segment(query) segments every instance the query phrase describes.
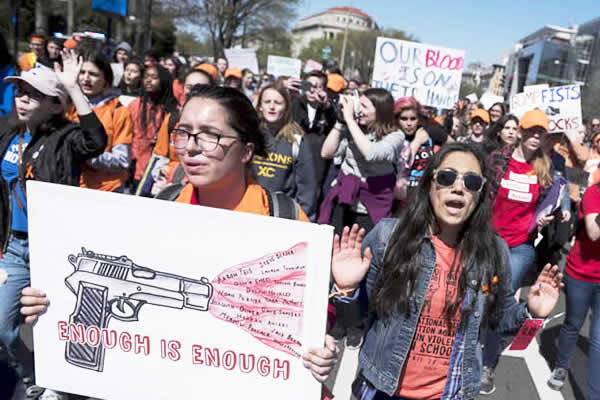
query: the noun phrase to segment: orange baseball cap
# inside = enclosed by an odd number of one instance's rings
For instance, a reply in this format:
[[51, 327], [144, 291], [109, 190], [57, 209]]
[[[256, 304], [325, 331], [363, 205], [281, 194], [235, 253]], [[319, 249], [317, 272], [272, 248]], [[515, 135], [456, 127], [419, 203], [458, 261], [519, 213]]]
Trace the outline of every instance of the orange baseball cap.
[[203, 63], [199, 65], [194, 69], [196, 69], [203, 70], [213, 77], [213, 79], [218, 80], [218, 75], [217, 68], [211, 64], [207, 63]]
[[339, 74], [333, 73], [332, 73], [327, 76], [327, 88], [337, 93], [341, 92], [344, 88], [345, 86], [345, 82], [343, 76]]
[[538, 126], [543, 128], [547, 131], [549, 131], [549, 120], [547, 115], [542, 111], [538, 109], [534, 109], [524, 113], [520, 121], [520, 127], [523, 129], [529, 129], [533, 127]]
[[227, 78], [231, 76], [239, 79], [242, 79], [243, 75], [241, 70], [238, 68], [232, 67], [228, 67], [230, 68], [227, 68], [224, 74], [224, 77]]
[[490, 120], [488, 111], [487, 111], [483, 109], [479, 108], [475, 110], [475, 111], [471, 113], [470, 120], [472, 120], [475, 118], [479, 118], [489, 124]]
[[76, 40], [72, 39], [68, 39], [64, 42], [63, 47], [68, 49], [72, 49], [77, 47], [78, 43]]

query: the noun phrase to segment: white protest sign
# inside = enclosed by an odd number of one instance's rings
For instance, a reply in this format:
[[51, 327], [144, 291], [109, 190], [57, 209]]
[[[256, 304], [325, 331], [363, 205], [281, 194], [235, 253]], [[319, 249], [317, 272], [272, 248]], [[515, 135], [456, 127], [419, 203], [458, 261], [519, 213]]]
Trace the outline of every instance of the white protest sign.
[[301, 355], [309, 348], [322, 346], [324, 342], [332, 239], [332, 227], [302, 222], [38, 182], [28, 181], [27, 186], [30, 236], [31, 286], [45, 290], [51, 303], [34, 328], [36, 384], [56, 390], [112, 400], [129, 399], [213, 398], [320, 399], [321, 386], [303, 365]]
[[413, 96], [423, 105], [446, 109], [451, 109], [458, 100], [464, 62], [464, 51], [439, 47], [427, 44], [378, 37], [376, 47], [373, 75], [372, 86], [387, 89], [396, 98], [407, 96]]
[[537, 91], [549, 88], [549, 85], [547, 84], [539, 84], [537, 85], [528, 85], [523, 87], [523, 92], [525, 93]]
[[520, 118], [527, 111], [538, 108], [546, 113], [549, 119], [549, 132], [565, 132], [579, 129], [582, 125], [581, 102], [581, 90], [579, 85], [569, 85], [559, 87], [531, 89], [527, 92], [521, 93], [511, 96], [510, 103], [510, 112]]
[[306, 62], [304, 70], [305, 73], [308, 73], [316, 70], [317, 71], [321, 71], [322, 69], [322, 64], [314, 60], [310, 59], [309, 58]]
[[496, 103], [503, 103], [505, 99], [501, 96], [495, 95], [489, 92], [485, 92], [482, 96], [480, 100], [485, 109], [489, 109], [490, 107]]
[[268, 58], [267, 69], [267, 73], [276, 76], [274, 77], [284, 76], [300, 78], [301, 68], [302, 64], [301, 60], [293, 58], [284, 57], [269, 55]]
[[250, 69], [253, 73], [258, 74], [259, 72], [258, 63], [255, 49], [237, 49], [233, 48], [224, 50], [225, 56], [227, 58], [229, 67], [240, 68], [238, 69], [242, 70], [246, 68]]

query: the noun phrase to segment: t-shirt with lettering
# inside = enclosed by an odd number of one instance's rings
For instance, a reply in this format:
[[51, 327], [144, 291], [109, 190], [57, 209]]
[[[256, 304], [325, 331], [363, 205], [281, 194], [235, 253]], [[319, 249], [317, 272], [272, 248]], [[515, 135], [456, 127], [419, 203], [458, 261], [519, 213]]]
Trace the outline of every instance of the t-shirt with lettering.
[[528, 233], [529, 227], [535, 211], [540, 194], [540, 187], [535, 170], [530, 164], [511, 158], [508, 169], [501, 182], [495, 201], [492, 218], [492, 224], [496, 231], [506, 242], [509, 248], [515, 247], [533, 238]]
[[461, 271], [458, 251], [435, 236], [431, 236], [436, 252], [436, 266], [431, 278], [425, 298], [423, 308], [415, 332], [411, 348], [408, 354], [399, 382], [396, 395], [408, 399], [439, 399], [443, 392], [446, 382], [457, 329], [460, 321], [460, 309], [451, 319], [451, 326], [448, 326], [447, 318], [444, 311], [446, 303], [450, 304], [456, 300], [458, 293], [458, 282]]
[[597, 283], [600, 282], [600, 247], [597, 242], [592, 242], [587, 233], [583, 220], [586, 215], [600, 213], [600, 192], [597, 185], [593, 185], [586, 190], [583, 196], [580, 207], [579, 214], [580, 224], [583, 225], [577, 234], [575, 242], [567, 258], [565, 269], [566, 273], [571, 277], [578, 280]]
[[[11, 230], [22, 232], [28, 232], [28, 224], [26, 199], [17, 180], [19, 172], [18, 160], [20, 135], [16, 135], [11, 141], [3, 157], [1, 164], [2, 177], [11, 191], [12, 213], [11, 218]], [[28, 131], [23, 134], [23, 138], [21, 152], [24, 152], [31, 139], [31, 135]]]

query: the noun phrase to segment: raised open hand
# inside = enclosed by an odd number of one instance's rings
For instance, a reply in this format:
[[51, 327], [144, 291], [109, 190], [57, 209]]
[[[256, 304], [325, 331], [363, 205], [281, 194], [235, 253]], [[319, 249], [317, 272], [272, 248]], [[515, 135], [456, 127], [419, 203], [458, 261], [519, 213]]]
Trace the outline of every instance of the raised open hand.
[[63, 63], [62, 70], [59, 63], [54, 63], [54, 69], [60, 81], [65, 87], [69, 91], [78, 85], [78, 76], [83, 64], [82, 58], [72, 49], [66, 49], [66, 48], [61, 51], [61, 55]]
[[528, 294], [528, 307], [530, 311], [535, 317], [544, 318], [548, 317], [554, 308], [558, 300], [560, 293], [560, 288], [564, 286], [562, 279], [563, 275], [559, 270], [557, 265], [551, 266], [548, 262], [545, 266], [535, 282], [531, 287]]
[[366, 274], [370, 265], [372, 258], [371, 248], [367, 248], [364, 253], [364, 257], [361, 256], [361, 248], [366, 232], [355, 223], [351, 229], [348, 227], [344, 227], [341, 238], [336, 233], [333, 243], [332, 270], [333, 279], [338, 289], [343, 290], [351, 290], [357, 288], [359, 284]]

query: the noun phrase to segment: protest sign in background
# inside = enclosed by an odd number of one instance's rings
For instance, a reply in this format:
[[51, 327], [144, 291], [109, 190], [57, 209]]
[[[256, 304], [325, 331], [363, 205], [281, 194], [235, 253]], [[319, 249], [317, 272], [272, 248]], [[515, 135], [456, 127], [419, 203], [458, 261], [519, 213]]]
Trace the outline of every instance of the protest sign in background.
[[242, 70], [246, 68], [250, 69], [253, 73], [258, 74], [259, 72], [258, 63], [255, 49], [239, 49], [234, 48], [230, 49], [224, 49], [225, 57], [227, 58], [229, 67], [240, 68], [238, 69]]
[[301, 355], [308, 348], [322, 346], [324, 342], [332, 235], [331, 227], [275, 218], [30, 181], [27, 185], [30, 229], [31, 285], [47, 292], [51, 304], [34, 327], [36, 384], [57, 390], [113, 400], [128, 399], [209, 398], [319, 399], [321, 386], [303, 366]]
[[549, 121], [549, 129], [550, 133], [575, 131], [583, 127], [581, 109], [581, 90], [579, 85], [568, 85], [566, 86], [546, 88], [542, 87], [529, 88], [528, 91], [511, 96], [510, 103], [510, 112], [520, 118], [527, 111], [535, 109], [539, 109], [543, 111], [548, 115]]
[[287, 76], [291, 77], [300, 78], [301, 68], [302, 64], [301, 60], [293, 58], [284, 57], [269, 55], [268, 58], [267, 69], [267, 73], [274, 75], [276, 77], [283, 76]]
[[439, 47], [426, 44], [379, 37], [377, 40], [373, 74], [372, 86], [389, 90], [395, 98], [413, 96], [423, 105], [446, 109], [451, 109], [458, 99], [464, 61], [464, 51]]
[[314, 60], [310, 59], [309, 58], [306, 62], [304, 69], [304, 73], [308, 73], [312, 71], [321, 71], [322, 69], [322, 64]]

